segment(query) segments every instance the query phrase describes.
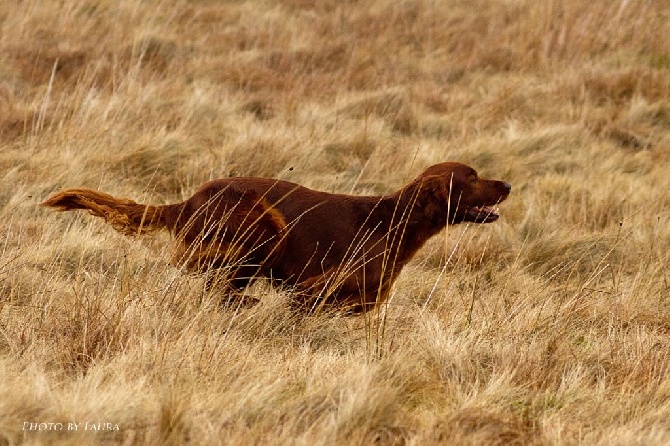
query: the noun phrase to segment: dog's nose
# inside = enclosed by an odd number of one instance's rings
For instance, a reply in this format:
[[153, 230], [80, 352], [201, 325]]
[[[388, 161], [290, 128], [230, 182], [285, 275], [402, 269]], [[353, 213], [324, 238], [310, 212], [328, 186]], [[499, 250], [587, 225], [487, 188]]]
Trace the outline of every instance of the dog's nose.
[[503, 186], [506, 190], [508, 194], [511, 190], [512, 186], [511, 184], [507, 182], [503, 182]]

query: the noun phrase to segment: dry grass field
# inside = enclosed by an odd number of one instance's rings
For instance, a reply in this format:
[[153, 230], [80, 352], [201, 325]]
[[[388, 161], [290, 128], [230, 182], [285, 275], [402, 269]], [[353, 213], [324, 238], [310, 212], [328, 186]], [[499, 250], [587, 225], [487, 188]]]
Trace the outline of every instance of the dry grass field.
[[[3, 0], [0, 4], [0, 444], [378, 444], [383, 445], [506, 444], [670, 445], [670, 4], [667, 0], [342, 1], [338, 0], [228, 1], [202, 0]], [[358, 194], [392, 193], [431, 164], [451, 159], [471, 164], [485, 176], [512, 182], [513, 190], [494, 225], [458, 225], [433, 238], [400, 275], [387, 306], [364, 317], [324, 314], [304, 316], [289, 308], [290, 292], [259, 282], [246, 291], [263, 299], [252, 309], [221, 307], [221, 290], [206, 291], [202, 277], [186, 274], [169, 265], [170, 235], [133, 239], [80, 212], [59, 214], [38, 206], [49, 194], [66, 187], [86, 187], [155, 204], [182, 201], [208, 179], [239, 175], [279, 177], [321, 190]]]

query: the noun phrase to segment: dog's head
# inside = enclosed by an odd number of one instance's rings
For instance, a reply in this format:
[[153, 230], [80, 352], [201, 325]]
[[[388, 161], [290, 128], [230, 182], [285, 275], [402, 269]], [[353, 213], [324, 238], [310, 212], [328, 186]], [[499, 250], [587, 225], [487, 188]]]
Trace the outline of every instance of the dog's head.
[[422, 184], [421, 188], [428, 188], [431, 198], [429, 203], [423, 203], [425, 209], [432, 218], [441, 223], [457, 224], [462, 222], [489, 223], [496, 221], [500, 216], [492, 208], [507, 198], [511, 190], [511, 185], [507, 182], [480, 178], [476, 171], [467, 165], [455, 162], [446, 162], [430, 166], [417, 180]]

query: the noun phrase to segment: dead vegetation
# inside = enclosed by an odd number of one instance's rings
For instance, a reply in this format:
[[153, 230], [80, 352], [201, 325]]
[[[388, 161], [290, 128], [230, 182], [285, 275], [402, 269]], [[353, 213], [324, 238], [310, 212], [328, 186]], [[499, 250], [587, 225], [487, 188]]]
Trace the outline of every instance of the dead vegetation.
[[[670, 256], [670, 10], [665, 3], [644, 1], [386, 2], [284, 0], [280, 2], [10, 0], [0, 3], [0, 366], [0, 443], [249, 444], [667, 444], [670, 439], [669, 333]], [[170, 268], [168, 238], [126, 239], [85, 215], [49, 215], [37, 205], [51, 192], [66, 187], [88, 187], [143, 202], [168, 203], [186, 198], [205, 180], [230, 175], [271, 176], [342, 193], [385, 193], [395, 190], [432, 162], [458, 160], [475, 166], [483, 175], [512, 182], [513, 190], [495, 226], [452, 228], [429, 243], [400, 277], [382, 313], [351, 319], [338, 314], [303, 317], [288, 308], [289, 293], [258, 284], [246, 292], [262, 299], [252, 310], [220, 305], [221, 294], [205, 291], [204, 279]], [[68, 423], [117, 423], [119, 430], [67, 430]], [[24, 430], [25, 423], [65, 423], [64, 430]]]

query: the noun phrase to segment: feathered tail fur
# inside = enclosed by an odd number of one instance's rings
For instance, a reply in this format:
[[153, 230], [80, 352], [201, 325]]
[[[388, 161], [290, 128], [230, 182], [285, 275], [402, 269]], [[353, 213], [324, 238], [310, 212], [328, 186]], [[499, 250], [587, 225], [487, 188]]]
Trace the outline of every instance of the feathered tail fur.
[[105, 193], [83, 188], [75, 188], [62, 191], [54, 195], [42, 203], [43, 206], [55, 208], [60, 211], [65, 211], [81, 209], [86, 210], [92, 215], [104, 218], [114, 229], [126, 235], [139, 235], [163, 229], [173, 230], [181, 208], [184, 204], [157, 206], [140, 204], [126, 198], [117, 198]]

